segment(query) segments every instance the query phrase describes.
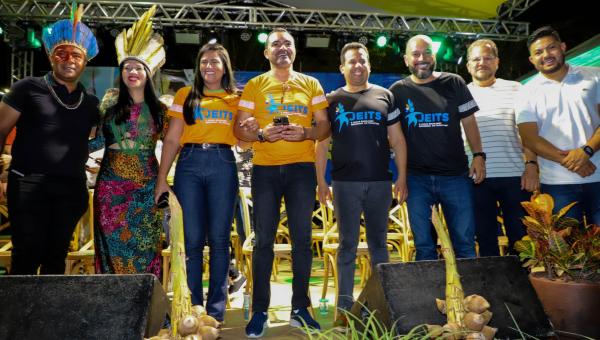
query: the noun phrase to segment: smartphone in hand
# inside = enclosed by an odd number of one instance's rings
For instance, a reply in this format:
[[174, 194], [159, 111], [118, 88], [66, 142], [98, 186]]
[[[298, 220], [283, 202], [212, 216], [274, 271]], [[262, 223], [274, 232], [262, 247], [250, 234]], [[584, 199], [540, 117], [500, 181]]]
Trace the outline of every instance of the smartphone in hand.
[[156, 205], [157, 208], [162, 209], [167, 208], [169, 205], [169, 193], [170, 192], [166, 191], [160, 195]]

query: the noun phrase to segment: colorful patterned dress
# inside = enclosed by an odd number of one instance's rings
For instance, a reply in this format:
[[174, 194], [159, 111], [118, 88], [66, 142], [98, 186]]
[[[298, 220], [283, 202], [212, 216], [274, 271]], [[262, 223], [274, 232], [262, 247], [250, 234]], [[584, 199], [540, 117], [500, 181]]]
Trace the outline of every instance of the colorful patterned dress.
[[[90, 143], [90, 149], [106, 148], [96, 183], [93, 200], [94, 214], [95, 267], [97, 273], [115, 274], [152, 273], [160, 278], [160, 238], [162, 230], [162, 212], [154, 205], [154, 191], [158, 169], [158, 164], [154, 151], [159, 134], [151, 116], [147, 104], [132, 105], [130, 117], [124, 124], [117, 125], [113, 120], [105, 120], [98, 129], [98, 135]], [[118, 91], [112, 90], [104, 97], [101, 109], [116, 101]], [[119, 145], [120, 150], [108, 148], [114, 144]], [[126, 139], [133, 142], [126, 143]]]

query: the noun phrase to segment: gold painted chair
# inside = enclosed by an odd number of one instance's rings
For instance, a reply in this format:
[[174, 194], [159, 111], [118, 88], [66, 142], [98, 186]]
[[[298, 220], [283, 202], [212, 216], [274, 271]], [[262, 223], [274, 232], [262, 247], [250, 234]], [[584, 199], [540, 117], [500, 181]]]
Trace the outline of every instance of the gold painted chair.
[[94, 225], [93, 202], [93, 189], [90, 189], [88, 193], [88, 210], [82, 217], [76, 226], [73, 238], [71, 242], [71, 249], [75, 249], [68, 252], [66, 259], [65, 275], [78, 274], [95, 274], [94, 258], [95, 254], [94, 249]]
[[[334, 306], [337, 306], [338, 292], [337, 252], [339, 247], [339, 236], [337, 223], [334, 219], [334, 209], [331, 203], [327, 201], [326, 209], [322, 209], [321, 212], [324, 223], [323, 253], [324, 268], [323, 281], [323, 286], [321, 298], [326, 298], [330, 271], [332, 272], [335, 294]], [[370, 264], [370, 258], [367, 243], [360, 241], [357, 246], [356, 257], [359, 264], [359, 270], [361, 281], [363, 287], [371, 271]], [[334, 316], [334, 321], [337, 317], [337, 309], [335, 309]]]
[[390, 231], [388, 234], [388, 244], [391, 244], [399, 253], [401, 260], [404, 262], [414, 261], [415, 254], [416, 254], [408, 217], [408, 210], [405, 201], [402, 205], [397, 204], [389, 210]]

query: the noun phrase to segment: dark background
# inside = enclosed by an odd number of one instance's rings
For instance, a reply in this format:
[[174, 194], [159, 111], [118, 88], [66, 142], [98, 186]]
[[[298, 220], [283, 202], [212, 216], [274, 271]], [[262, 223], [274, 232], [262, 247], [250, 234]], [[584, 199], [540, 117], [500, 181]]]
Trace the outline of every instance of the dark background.
[[[580, 0], [563, 1], [541, 0], [514, 20], [530, 22], [530, 32], [541, 26], [550, 25], [558, 30], [568, 49], [576, 46], [599, 33], [598, 25], [594, 16], [598, 12], [593, 9], [593, 2]], [[235, 70], [246, 71], [262, 71], [268, 69], [268, 64], [263, 55], [264, 45], [258, 43], [255, 30], [247, 43], [239, 39], [241, 30], [231, 30], [211, 32], [204, 29], [201, 44], [213, 36], [217, 36], [222, 44], [229, 50]], [[355, 40], [358, 36], [334, 36], [328, 48], [304, 48], [305, 35], [292, 31], [295, 36], [298, 53], [296, 58], [295, 69], [304, 72], [339, 72], [339, 50], [344, 43]], [[377, 48], [372, 40], [368, 44], [371, 60], [372, 72], [404, 74], [409, 73], [402, 59], [406, 37], [394, 36], [385, 48]], [[516, 42], [497, 41], [500, 57], [500, 66], [497, 76], [507, 79], [516, 79], [533, 70], [527, 59], [528, 53], [524, 41]], [[175, 34], [171, 28], [166, 28], [160, 32], [164, 35], [167, 54], [165, 69], [173, 69], [194, 68], [198, 46], [175, 44]], [[116, 66], [116, 55], [110, 26], [97, 27], [97, 36], [100, 46], [100, 54], [87, 65], [92, 66]], [[0, 90], [10, 86], [10, 46], [0, 38]], [[45, 52], [40, 48], [34, 55], [34, 75], [40, 75], [50, 69]], [[456, 71], [466, 79], [470, 78], [463, 63], [450, 71]], [[463, 46], [468, 45], [469, 41], [462, 41]]]

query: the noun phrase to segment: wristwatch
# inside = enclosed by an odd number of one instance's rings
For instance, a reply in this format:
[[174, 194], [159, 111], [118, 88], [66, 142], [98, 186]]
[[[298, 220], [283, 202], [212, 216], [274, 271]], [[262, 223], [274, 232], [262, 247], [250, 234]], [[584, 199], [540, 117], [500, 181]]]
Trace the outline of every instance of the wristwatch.
[[266, 140], [263, 133], [263, 129], [259, 129], [257, 137], [259, 142], [265, 142]]
[[476, 152], [472, 154], [473, 158], [478, 157], [478, 156], [483, 158], [484, 161], [486, 161], [486, 153], [484, 152]]
[[595, 152], [593, 148], [587, 145], [584, 145], [582, 148], [585, 153], [590, 157], [592, 157], [593, 156]]
[[535, 160], [529, 160], [525, 161], [524, 165], [525, 163], [525, 165], [532, 164], [536, 166], [538, 166], [538, 162]]

